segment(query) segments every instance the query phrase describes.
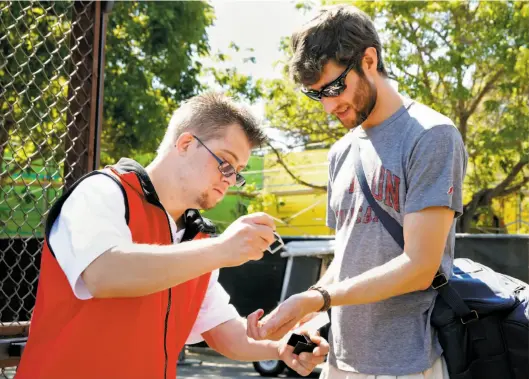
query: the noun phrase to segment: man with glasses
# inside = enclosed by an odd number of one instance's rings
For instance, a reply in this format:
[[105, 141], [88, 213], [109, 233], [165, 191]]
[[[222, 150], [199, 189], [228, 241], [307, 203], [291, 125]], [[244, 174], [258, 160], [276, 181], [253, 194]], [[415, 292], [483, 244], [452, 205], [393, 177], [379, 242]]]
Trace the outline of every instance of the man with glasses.
[[219, 268], [240, 265], [250, 260], [258, 260], [274, 241], [274, 223], [270, 216], [260, 213], [244, 216], [235, 221], [218, 237], [204, 238], [215, 232], [212, 224], [200, 216], [198, 209], [211, 209], [225, 196], [230, 186], [242, 186], [246, 183], [240, 172], [247, 164], [253, 147], [261, 145], [266, 139], [253, 116], [224, 96], [216, 94], [204, 94], [188, 100], [174, 114], [154, 160], [145, 168], [131, 159], [122, 159], [116, 164], [88, 174], [69, 188], [50, 210], [46, 223], [37, 296], [29, 337], [17, 374], [17, 379], [74, 378], [129, 378], [175, 379], [178, 354], [186, 343], [196, 343], [205, 339], [209, 346], [231, 359], [249, 361], [280, 359], [302, 375], [306, 375], [322, 362], [329, 348], [327, 342], [314, 335], [313, 340], [318, 346], [312, 354], [295, 355], [286, 341], [256, 341], [247, 337], [246, 323], [229, 303], [229, 297], [217, 280]]
[[[291, 75], [308, 97], [321, 103], [326, 112], [337, 117], [349, 132], [332, 147], [329, 154], [329, 171], [327, 225], [336, 231], [336, 248], [332, 264], [318, 283], [305, 292], [293, 296], [259, 322], [260, 311], [248, 317], [250, 336], [256, 339], [281, 336], [299, 322], [303, 323], [312, 317], [313, 312], [331, 310], [331, 350], [329, 364], [322, 374], [323, 378], [363, 379], [385, 377], [446, 379], [448, 375], [440, 344], [429, 320], [437, 296], [431, 285], [438, 268], [448, 277], [452, 271], [455, 237], [455, 220], [462, 212], [462, 188], [468, 158], [461, 136], [451, 120], [426, 106], [401, 96], [390, 83], [382, 57], [382, 46], [373, 23], [366, 14], [352, 6], [341, 5], [322, 9], [317, 16], [292, 35], [293, 56], [290, 65]], [[403, 226], [404, 250], [395, 240], [382, 223], [371, 204]]]
[[236, 170], [228, 161], [224, 161], [220, 158], [207, 147], [197, 136], [193, 135], [193, 136], [215, 159], [219, 164], [218, 168], [221, 173], [224, 177], [229, 178], [235, 175], [235, 185], [238, 187], [243, 187], [246, 182], [244, 177], [236, 171]]

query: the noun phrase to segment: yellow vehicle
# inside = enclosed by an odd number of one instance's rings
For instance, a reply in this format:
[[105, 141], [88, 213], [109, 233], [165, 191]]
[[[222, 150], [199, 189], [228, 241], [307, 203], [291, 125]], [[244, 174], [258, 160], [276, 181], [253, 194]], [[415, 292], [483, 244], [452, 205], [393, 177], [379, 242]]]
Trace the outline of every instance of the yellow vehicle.
[[[322, 149], [288, 153], [284, 161], [291, 174], [279, 163], [276, 155], [272, 153], [252, 156], [247, 169], [243, 174], [247, 179], [247, 188], [240, 192], [231, 192], [215, 209], [205, 212], [205, 216], [212, 219], [221, 229], [239, 216], [247, 212], [258, 211], [264, 211], [276, 219], [276, 226], [280, 235], [289, 236], [307, 236], [328, 235], [332, 234], [332, 230], [325, 226], [326, 198], [326, 191], [328, 167], [327, 158], [328, 150]], [[291, 173], [302, 181], [314, 185], [311, 187], [298, 182], [293, 178]]]

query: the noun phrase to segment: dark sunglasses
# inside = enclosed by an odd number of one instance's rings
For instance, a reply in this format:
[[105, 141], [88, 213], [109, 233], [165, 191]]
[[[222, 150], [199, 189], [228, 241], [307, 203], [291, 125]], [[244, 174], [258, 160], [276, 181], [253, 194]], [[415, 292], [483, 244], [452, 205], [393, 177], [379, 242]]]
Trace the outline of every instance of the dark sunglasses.
[[350, 70], [355, 67], [355, 63], [352, 63], [345, 69], [341, 75], [331, 82], [325, 85], [319, 90], [314, 90], [303, 88], [300, 90], [308, 97], [313, 100], [320, 101], [324, 97], [336, 97], [343, 93], [347, 87], [345, 83], [345, 79]]
[[218, 168], [222, 175], [227, 178], [232, 177], [230, 176], [235, 175], [236, 181], [235, 185], [238, 187], [243, 187], [246, 182], [243, 176], [236, 172], [235, 168], [228, 162], [221, 159], [208, 148], [197, 136], [193, 135], [194, 138], [214, 157], [219, 164]]

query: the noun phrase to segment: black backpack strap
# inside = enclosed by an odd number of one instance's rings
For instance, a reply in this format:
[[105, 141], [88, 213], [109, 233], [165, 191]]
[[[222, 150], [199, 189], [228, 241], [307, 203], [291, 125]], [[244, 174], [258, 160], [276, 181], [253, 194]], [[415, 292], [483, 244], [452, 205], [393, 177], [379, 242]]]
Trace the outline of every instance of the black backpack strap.
[[214, 223], [210, 220], [206, 218], [202, 217], [199, 211], [195, 209], [189, 209], [184, 212], [183, 218], [185, 225], [185, 230], [181, 242], [189, 241], [193, 239], [199, 232], [202, 233], [212, 235], [216, 233], [216, 228]]
[[[379, 205], [374, 198], [368, 184], [363, 168], [360, 155], [360, 147], [358, 144], [353, 150], [353, 155], [356, 175], [363, 193], [375, 214], [385, 228], [400, 247], [404, 250], [404, 244], [403, 229], [401, 225], [383, 209]], [[436, 290], [444, 300], [461, 319], [461, 323], [465, 324], [478, 318], [477, 313], [469, 308], [456, 291], [450, 285], [448, 279], [445, 274], [438, 270], [436, 275], [432, 283], [432, 288]]]

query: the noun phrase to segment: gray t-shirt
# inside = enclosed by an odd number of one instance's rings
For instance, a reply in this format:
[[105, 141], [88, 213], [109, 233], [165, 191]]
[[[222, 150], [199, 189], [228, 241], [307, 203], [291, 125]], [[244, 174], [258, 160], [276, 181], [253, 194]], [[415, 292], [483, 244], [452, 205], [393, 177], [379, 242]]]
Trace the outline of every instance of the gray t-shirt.
[[[450, 119], [423, 105], [406, 99], [404, 106], [378, 126], [365, 130], [359, 127], [349, 132], [332, 147], [329, 153], [329, 172], [327, 225], [336, 230], [335, 260], [339, 267], [337, 280], [342, 281], [381, 265], [402, 254], [402, 250], [379, 221], [364, 196], [355, 175], [353, 156], [353, 149], [360, 147], [360, 153], [366, 177], [374, 197], [380, 206], [402, 225], [405, 214], [436, 206], [445, 206], [454, 210], [457, 218], [462, 212], [462, 186], [466, 169], [467, 155], [460, 133]], [[442, 352], [435, 333], [430, 324], [430, 317], [436, 294], [434, 289], [405, 294], [375, 303], [332, 308], [331, 352], [330, 363], [341, 370], [377, 375], [404, 375], [420, 372], [429, 368]], [[455, 222], [449, 234], [442, 262], [442, 271], [449, 274], [452, 270], [455, 236]]]

